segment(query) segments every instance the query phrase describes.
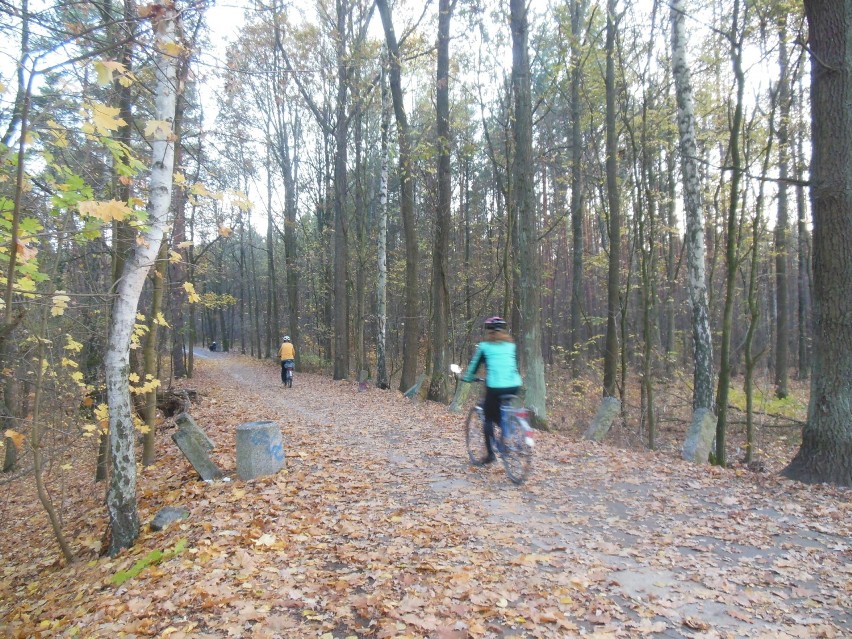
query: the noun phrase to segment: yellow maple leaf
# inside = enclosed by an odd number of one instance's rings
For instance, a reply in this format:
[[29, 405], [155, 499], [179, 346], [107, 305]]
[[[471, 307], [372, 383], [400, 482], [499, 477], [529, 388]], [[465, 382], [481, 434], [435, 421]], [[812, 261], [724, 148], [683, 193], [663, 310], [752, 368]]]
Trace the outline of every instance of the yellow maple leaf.
[[169, 250], [169, 262], [172, 263], [178, 263], [182, 261], [182, 256], [178, 253], [175, 251], [171, 250], [170, 252]]
[[172, 134], [172, 126], [169, 121], [161, 120], [150, 120], [145, 124], [144, 135], [148, 138], [163, 138], [168, 139]]
[[65, 294], [65, 291], [57, 291], [53, 298], [53, 304], [51, 310], [51, 315], [55, 317], [63, 315], [71, 298]]
[[166, 320], [165, 319], [162, 313], [158, 312], [156, 316], [153, 320], [155, 324], [169, 328], [170, 326]]
[[186, 248], [193, 245], [193, 241], [183, 241], [177, 245], [177, 248]]
[[97, 76], [97, 84], [100, 86], [108, 86], [112, 81], [113, 71], [106, 66], [102, 61], [96, 61], [94, 65]]
[[78, 203], [79, 214], [97, 218], [105, 222], [115, 220], [121, 221], [133, 212], [126, 203], [115, 200], [109, 201], [85, 201]]
[[197, 181], [191, 188], [191, 194], [207, 197], [213, 197], [214, 193], [207, 189], [205, 185]]
[[96, 102], [86, 103], [85, 107], [89, 110], [95, 131], [99, 131], [105, 134], [127, 124], [126, 121], [119, 117], [120, 109], [117, 107], [112, 107]]
[[183, 286], [188, 295], [188, 301], [191, 303], [196, 303], [201, 301], [201, 297], [196, 292], [193, 284], [189, 282], [185, 282]]
[[160, 50], [170, 56], [176, 57], [184, 53], [187, 49], [179, 43], [173, 42], [169, 42], [164, 44], [160, 48]]
[[83, 344], [76, 342], [70, 335], [66, 335], [66, 345], [64, 346], [65, 350], [72, 352], [79, 352], [83, 349]]
[[222, 225], [218, 228], [219, 235], [226, 238], [230, 236], [232, 234], [233, 230], [232, 228]]

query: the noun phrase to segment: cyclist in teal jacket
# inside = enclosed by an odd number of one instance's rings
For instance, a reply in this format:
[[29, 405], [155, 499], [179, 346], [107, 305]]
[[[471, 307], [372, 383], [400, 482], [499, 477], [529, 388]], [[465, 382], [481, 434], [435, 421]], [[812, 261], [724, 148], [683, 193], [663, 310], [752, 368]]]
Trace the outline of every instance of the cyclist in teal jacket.
[[472, 382], [481, 363], [486, 366], [484, 413], [483, 428], [488, 451], [487, 463], [494, 462], [495, 456], [492, 447], [494, 423], [500, 424], [500, 405], [502, 396], [516, 394], [522, 384], [522, 379], [518, 371], [516, 345], [507, 331], [507, 323], [502, 317], [492, 317], [484, 322], [485, 338], [478, 346], [462, 379], [466, 382]]

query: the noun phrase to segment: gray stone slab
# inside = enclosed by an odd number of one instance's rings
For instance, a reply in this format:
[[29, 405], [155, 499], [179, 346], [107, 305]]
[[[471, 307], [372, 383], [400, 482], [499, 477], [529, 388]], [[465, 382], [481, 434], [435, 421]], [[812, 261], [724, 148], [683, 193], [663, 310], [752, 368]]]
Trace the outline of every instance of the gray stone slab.
[[595, 417], [590, 425], [584, 435], [584, 439], [601, 442], [609, 431], [613, 422], [617, 416], [621, 407], [619, 399], [612, 397], [604, 397]]
[[712, 411], [703, 408], [695, 411], [693, 418], [687, 432], [682, 452], [683, 459], [691, 462], [700, 464], [707, 463], [715, 435], [716, 427], [716, 417]]
[[200, 444], [198, 438], [193, 434], [187, 431], [180, 430], [172, 434], [172, 438], [180, 449], [203, 480], [207, 481], [221, 478], [223, 475], [222, 471], [209, 459], [206, 448]]
[[189, 511], [183, 508], [171, 507], [164, 507], [158, 511], [154, 518], [150, 524], [151, 531], [159, 531], [164, 529], [171, 523], [188, 518], [190, 514]]
[[248, 480], [276, 473], [284, 467], [285, 455], [280, 428], [276, 422], [268, 421], [242, 423], [237, 426], [236, 441], [236, 459], [237, 473], [241, 479]]
[[198, 443], [209, 452], [215, 447], [214, 443], [210, 439], [203, 430], [197, 424], [193, 417], [188, 412], [184, 412], [176, 416], [175, 420], [179, 430], [190, 433], [194, 437], [198, 439]]

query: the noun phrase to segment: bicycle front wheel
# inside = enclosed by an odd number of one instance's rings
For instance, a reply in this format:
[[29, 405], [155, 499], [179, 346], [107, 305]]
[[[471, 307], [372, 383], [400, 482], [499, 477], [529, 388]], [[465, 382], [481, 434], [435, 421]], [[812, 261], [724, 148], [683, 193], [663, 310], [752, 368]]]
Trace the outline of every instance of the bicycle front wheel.
[[481, 409], [475, 405], [469, 412], [467, 418], [465, 428], [467, 452], [471, 463], [476, 466], [481, 466], [485, 464], [488, 454], [483, 428]]
[[515, 484], [522, 484], [531, 470], [532, 462], [532, 448], [526, 441], [526, 428], [520, 417], [512, 415], [509, 420], [503, 441], [502, 457], [507, 476]]

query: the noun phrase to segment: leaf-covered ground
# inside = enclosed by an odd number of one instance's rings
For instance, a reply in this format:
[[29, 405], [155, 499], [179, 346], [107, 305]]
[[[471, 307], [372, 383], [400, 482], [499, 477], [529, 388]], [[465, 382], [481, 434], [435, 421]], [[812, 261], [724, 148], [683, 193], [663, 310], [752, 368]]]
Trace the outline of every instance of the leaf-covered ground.
[[[772, 475], [689, 465], [665, 454], [624, 451], [551, 434], [538, 435], [534, 472], [524, 487], [512, 486], [498, 464], [481, 469], [467, 465], [461, 418], [434, 404], [414, 404], [395, 393], [298, 373], [292, 389], [281, 388], [278, 366], [231, 354], [206, 354], [188, 384], [204, 394], [191, 413], [216, 444], [212, 457], [233, 480], [202, 483], [172, 442], [173, 425], [167, 422], [158, 434], [159, 463], [140, 472], [139, 495], [143, 533], [134, 548], [114, 559], [96, 557], [104, 526], [103, 487], [93, 488], [91, 451], [78, 452], [74, 464], [51, 468], [51, 485], [80, 562], [64, 567], [28, 476], [7, 484], [0, 494], [0, 635], [11, 637], [231, 637], [261, 638], [472, 637], [852, 637], [851, 492], [833, 487], [800, 485]], [[287, 455], [285, 471], [247, 483], [235, 477], [235, 427], [241, 422], [271, 418], [281, 424]], [[166, 505], [189, 508], [190, 519], [152, 533], [146, 524]], [[155, 549], [167, 554], [118, 587], [113, 576], [150, 557]]]

